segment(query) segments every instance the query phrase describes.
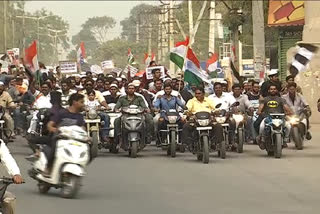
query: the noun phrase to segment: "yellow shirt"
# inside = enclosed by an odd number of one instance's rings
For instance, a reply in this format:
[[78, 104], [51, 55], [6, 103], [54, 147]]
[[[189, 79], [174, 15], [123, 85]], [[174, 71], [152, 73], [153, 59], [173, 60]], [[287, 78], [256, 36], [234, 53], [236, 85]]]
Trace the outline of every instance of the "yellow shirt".
[[[104, 100], [105, 102], [105, 99], [101, 92], [96, 90], [94, 90], [95, 92], [95, 100], [96, 100], [101, 104]], [[85, 101], [89, 100], [88, 99], [87, 91], [85, 89], [79, 92], [79, 93], [85, 96]]]
[[11, 107], [15, 106], [15, 105], [11, 97], [7, 91], [3, 91], [3, 92], [0, 96], [0, 106], [4, 107], [5, 108]]
[[191, 113], [195, 113], [203, 111], [207, 112], [211, 112], [211, 111], [215, 110], [215, 106], [214, 102], [206, 97], [204, 98], [203, 102], [198, 101], [196, 97], [195, 97], [188, 101], [187, 105], [186, 105], [188, 109]]

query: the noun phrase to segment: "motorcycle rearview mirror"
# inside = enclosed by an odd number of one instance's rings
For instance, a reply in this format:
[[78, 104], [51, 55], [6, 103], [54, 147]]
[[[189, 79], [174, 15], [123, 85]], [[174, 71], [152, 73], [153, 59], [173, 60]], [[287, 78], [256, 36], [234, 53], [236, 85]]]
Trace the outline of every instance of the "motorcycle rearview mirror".
[[220, 103], [216, 105], [215, 108], [217, 109], [221, 107], [222, 105], [222, 103]]
[[240, 105], [240, 101], [239, 103], [238, 101], [234, 103], [230, 106], [232, 107], [236, 107]]

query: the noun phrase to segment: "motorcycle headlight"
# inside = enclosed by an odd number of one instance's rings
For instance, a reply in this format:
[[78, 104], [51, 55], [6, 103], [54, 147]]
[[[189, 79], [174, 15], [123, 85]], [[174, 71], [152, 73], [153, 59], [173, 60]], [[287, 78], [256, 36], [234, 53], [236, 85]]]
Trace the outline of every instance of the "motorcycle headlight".
[[290, 124], [294, 125], [299, 124], [300, 120], [298, 117], [293, 116], [289, 118], [289, 120]]
[[198, 124], [201, 126], [208, 126], [210, 121], [208, 120], [210, 119], [200, 119], [202, 120], [197, 120]]
[[280, 119], [274, 119], [273, 118], [272, 123], [275, 127], [280, 127], [278, 126], [282, 125], [283, 121]]
[[40, 115], [40, 119], [43, 120], [45, 116], [44, 115]]
[[94, 110], [90, 110], [88, 114], [88, 118], [91, 119], [96, 119], [97, 117], [98, 116], [96, 111]]
[[176, 123], [177, 120], [177, 116], [168, 116], [168, 120], [170, 124], [171, 122], [171, 124]]
[[217, 122], [221, 124], [224, 123], [225, 123], [226, 119], [226, 117], [217, 117], [215, 118]]
[[240, 114], [233, 114], [233, 118], [236, 122], [240, 122], [244, 120], [244, 116]]

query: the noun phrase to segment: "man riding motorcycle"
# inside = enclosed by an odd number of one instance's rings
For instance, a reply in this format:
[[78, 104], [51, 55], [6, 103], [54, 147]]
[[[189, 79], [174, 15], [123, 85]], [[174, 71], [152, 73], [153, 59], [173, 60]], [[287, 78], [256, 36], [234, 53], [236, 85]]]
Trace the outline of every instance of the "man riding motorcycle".
[[[102, 140], [106, 142], [109, 141], [108, 135], [109, 137], [110, 118], [108, 114], [104, 112], [99, 112], [99, 115], [102, 121], [104, 121], [104, 124], [102, 128], [103, 128], [101, 132], [102, 138]], [[88, 92], [92, 91], [94, 88], [94, 80], [88, 78], [85, 83], [85, 89], [80, 92], [79, 93], [85, 96], [85, 100], [88, 100]], [[99, 102], [101, 106], [105, 107], [105, 109], [110, 109], [105, 99], [100, 91], [94, 90], [95, 92], [95, 99]]]
[[[247, 93], [248, 99], [255, 111], [257, 111], [259, 105], [260, 93], [260, 87], [258, 82], [254, 81], [252, 83], [252, 90]], [[257, 136], [257, 133], [255, 129], [254, 128], [254, 119], [255, 121], [254, 114], [253, 116], [249, 118], [248, 122], [249, 132], [249, 137], [250, 141], [254, 143]]]
[[36, 109], [33, 113], [33, 117], [30, 123], [30, 126], [27, 133], [34, 134], [36, 133], [36, 131], [38, 120], [37, 114], [39, 113], [38, 109], [48, 108], [48, 109], [52, 107], [52, 105], [50, 101], [50, 92], [51, 90], [49, 84], [45, 82], [41, 86], [41, 92], [37, 97], [35, 102], [34, 103], [32, 108], [35, 109]]
[[70, 87], [71, 83], [69, 79], [63, 79], [61, 82], [61, 89], [60, 89], [57, 91], [61, 93], [62, 106], [63, 108], [67, 108], [68, 106], [68, 102], [70, 95], [71, 95], [78, 92], [76, 90], [70, 89]]
[[[211, 112], [215, 110], [215, 103], [210, 99], [204, 96], [205, 94], [204, 89], [202, 88], [196, 88], [195, 91], [195, 97], [188, 101], [188, 102], [186, 106], [191, 115], [202, 111], [211, 113]], [[192, 139], [193, 134], [196, 130], [195, 126], [191, 126], [189, 122], [188, 122], [184, 124], [182, 132], [182, 142], [186, 144], [190, 147], [192, 148], [194, 141], [194, 139]], [[215, 138], [217, 144], [222, 142], [223, 140], [223, 129], [221, 125], [217, 123], [212, 125], [213, 128], [211, 133]]]
[[[145, 102], [142, 97], [135, 94], [135, 86], [133, 83], [129, 83], [127, 89], [127, 95], [120, 97], [115, 107], [115, 111], [118, 112], [120, 111], [120, 108], [127, 107], [131, 105], [135, 105], [144, 109], [145, 109], [146, 113], [145, 115], [146, 125], [147, 139], [148, 137], [147, 143], [151, 143], [151, 141], [154, 131], [153, 129], [154, 125], [152, 116], [150, 113], [150, 109], [146, 106]], [[117, 118], [114, 123], [115, 131], [116, 142], [119, 143], [120, 133], [121, 135], [121, 118]]]
[[[15, 160], [12, 155], [11, 155], [9, 150], [3, 141], [3, 140], [0, 139], [0, 158], [1, 162], [5, 167], [6, 168], [8, 173], [13, 177], [13, 182], [16, 184], [20, 184], [24, 181], [21, 175], [20, 170]], [[3, 198], [3, 207], [4, 213], [8, 213], [12, 214], [15, 213], [15, 197], [12, 193], [8, 192], [6, 192]]]
[[[259, 116], [265, 118], [261, 121], [259, 131], [259, 135], [257, 138], [257, 142], [259, 143], [259, 147], [263, 150], [265, 149], [265, 121], [267, 116], [272, 113], [284, 113], [287, 115], [292, 115], [292, 112], [286, 101], [282, 98], [278, 96], [279, 92], [277, 88], [277, 85], [273, 83], [270, 83], [268, 96], [265, 97], [263, 101], [259, 106], [258, 112], [257, 113]], [[290, 129], [290, 125], [289, 123], [285, 123], [285, 129], [284, 146], [286, 146], [289, 139]], [[258, 123], [258, 120], [255, 122]]]
[[0, 106], [6, 110], [4, 116], [3, 116], [6, 126], [8, 130], [6, 133], [8, 137], [11, 136], [14, 140], [14, 122], [12, 118], [9, 113], [9, 108], [15, 108], [15, 104], [14, 104], [12, 99], [8, 92], [5, 91], [5, 87], [3, 82], [0, 82]]
[[[286, 101], [289, 107], [293, 110], [294, 114], [299, 116], [303, 114], [304, 114], [305, 117], [304, 118], [302, 121], [307, 127], [308, 132], [306, 133], [306, 137], [308, 140], [311, 139], [311, 134], [309, 130], [310, 127], [309, 122], [309, 116], [311, 115], [311, 111], [310, 107], [304, 98], [297, 90], [298, 88], [296, 83], [292, 82], [293, 83], [289, 83], [287, 86], [288, 93], [282, 96]], [[306, 108], [306, 112], [304, 111]]]
[[[171, 84], [166, 84], [164, 87], [165, 94], [162, 96], [158, 96], [158, 97], [155, 102], [154, 106], [157, 111], [160, 111], [160, 117], [158, 123], [158, 130], [166, 130], [166, 128], [168, 121], [167, 121], [164, 119], [165, 115], [165, 113], [171, 109], [177, 109], [179, 105], [182, 109], [185, 109], [185, 105], [184, 105], [179, 97], [173, 96], [171, 95], [172, 89], [172, 88]], [[178, 121], [179, 128], [182, 128], [183, 124], [183, 121], [181, 120]]]

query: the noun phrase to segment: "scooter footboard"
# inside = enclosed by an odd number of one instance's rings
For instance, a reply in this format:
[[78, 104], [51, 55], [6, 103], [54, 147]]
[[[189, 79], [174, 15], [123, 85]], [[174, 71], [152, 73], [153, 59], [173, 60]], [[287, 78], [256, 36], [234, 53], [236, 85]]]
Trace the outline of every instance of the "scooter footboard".
[[62, 169], [61, 172], [64, 173], [68, 173], [78, 176], [84, 176], [85, 174], [83, 167], [80, 166], [75, 164], [65, 164]]

